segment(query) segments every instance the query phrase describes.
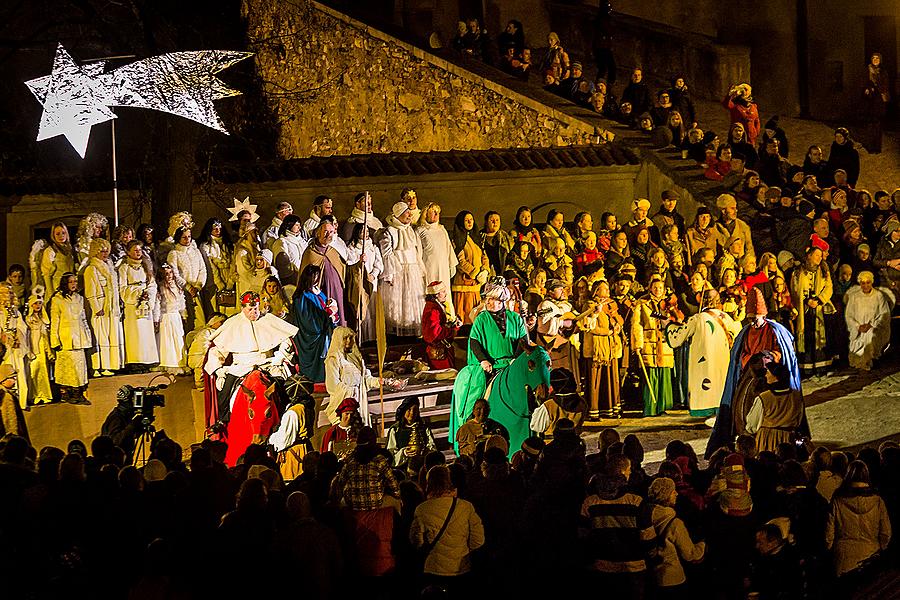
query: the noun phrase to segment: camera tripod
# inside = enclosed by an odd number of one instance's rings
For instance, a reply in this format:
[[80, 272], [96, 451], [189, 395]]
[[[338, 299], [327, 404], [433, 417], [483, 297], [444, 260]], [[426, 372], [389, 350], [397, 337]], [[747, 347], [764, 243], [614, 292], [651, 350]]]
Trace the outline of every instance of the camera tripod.
[[139, 468], [146, 465], [156, 433], [155, 427], [150, 423], [142, 423], [140, 432], [138, 435], [133, 458], [133, 466]]

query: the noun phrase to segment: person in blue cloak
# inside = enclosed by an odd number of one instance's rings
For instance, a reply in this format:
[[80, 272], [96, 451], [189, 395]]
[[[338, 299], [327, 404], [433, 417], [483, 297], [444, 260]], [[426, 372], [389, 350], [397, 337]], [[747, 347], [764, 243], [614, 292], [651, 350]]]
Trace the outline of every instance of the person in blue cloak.
[[314, 382], [318, 383], [324, 381], [324, 359], [327, 353], [335, 324], [333, 316], [335, 313], [330, 301], [318, 286], [321, 271], [320, 267], [315, 265], [307, 265], [301, 273], [296, 291], [293, 298], [293, 306], [295, 321], [298, 325], [298, 331], [294, 338], [299, 351], [299, 366], [300, 372]]
[[[754, 287], [748, 293], [746, 309], [747, 316], [752, 319], [751, 323], [743, 328], [735, 338], [731, 351], [728, 372], [715, 423], [704, 454], [707, 459], [719, 448], [732, 445], [737, 435], [744, 433], [745, 419], [757, 394], [757, 374], [754, 365], [759, 367], [770, 361], [783, 363], [790, 373], [790, 389], [802, 392], [799, 368], [792, 335], [784, 326], [768, 318], [765, 300], [760, 290]], [[810, 433], [805, 415], [799, 431], [807, 438]]]

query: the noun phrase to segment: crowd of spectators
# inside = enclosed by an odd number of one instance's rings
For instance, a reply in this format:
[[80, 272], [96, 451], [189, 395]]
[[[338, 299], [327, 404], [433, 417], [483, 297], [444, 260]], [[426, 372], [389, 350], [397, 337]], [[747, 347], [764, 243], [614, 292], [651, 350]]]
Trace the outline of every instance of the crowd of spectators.
[[738, 438], [735, 449], [722, 449], [702, 468], [688, 443], [672, 441], [655, 476], [643, 468], [643, 450], [637, 436], [602, 430], [598, 448], [586, 449], [572, 422], [563, 418], [547, 441], [530, 437], [509, 460], [501, 440], [482, 440], [475, 453], [448, 462], [440, 452], [429, 453], [419, 471], [391, 468], [389, 455], [375, 444], [375, 431], [364, 427], [355, 450], [341, 462], [332, 452], [306, 454], [302, 476], [286, 483], [263, 445], [249, 446], [242, 463], [230, 469], [223, 464], [224, 444], [209, 441], [196, 445], [187, 458], [178, 444], [160, 434], [144, 467], [126, 466], [126, 453], [102, 435], [88, 448], [76, 439], [65, 448], [32, 448], [24, 438], [9, 435], [0, 442], [4, 588], [13, 597], [204, 597], [258, 592], [301, 593], [308, 598], [342, 598], [359, 593], [378, 598], [428, 597], [459, 598], [496, 592], [536, 598], [538, 594], [594, 589], [625, 598], [665, 597], [758, 598], [848, 598], [876, 576], [894, 554], [890, 529], [900, 510], [900, 446], [891, 442], [854, 454], [818, 448], [810, 455], [790, 443], [757, 455], [752, 437]]

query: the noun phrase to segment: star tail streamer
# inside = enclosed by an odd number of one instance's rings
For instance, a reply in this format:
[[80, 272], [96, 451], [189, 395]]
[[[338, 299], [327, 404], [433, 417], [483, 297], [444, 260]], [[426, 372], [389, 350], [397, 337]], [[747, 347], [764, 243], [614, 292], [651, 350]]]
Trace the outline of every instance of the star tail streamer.
[[60, 43], [57, 50], [51, 75], [24, 82], [44, 108], [37, 137], [38, 141], [63, 134], [83, 159], [85, 154], [91, 127], [116, 117], [111, 108], [116, 106], [152, 109], [180, 116], [228, 134], [216, 111], [212, 101], [241, 94], [216, 77], [217, 73], [249, 57], [252, 53], [218, 50], [176, 52], [140, 60], [103, 74], [104, 63], [100, 62], [79, 66]]

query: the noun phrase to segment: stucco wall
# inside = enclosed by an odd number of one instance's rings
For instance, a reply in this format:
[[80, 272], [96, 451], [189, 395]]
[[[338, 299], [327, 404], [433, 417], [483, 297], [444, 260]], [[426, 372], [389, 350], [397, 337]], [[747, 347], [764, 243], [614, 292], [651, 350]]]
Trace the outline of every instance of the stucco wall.
[[[112, 230], [113, 224], [113, 205], [111, 192], [98, 193], [43, 195], [24, 195], [7, 215], [6, 246], [7, 264], [19, 263], [27, 266], [28, 256], [35, 237], [34, 233], [37, 228], [46, 227], [53, 222], [60, 220], [69, 225], [76, 225], [81, 218], [88, 213], [95, 212], [107, 215]], [[149, 220], [149, 215], [145, 207], [143, 214], [138, 212], [135, 193], [124, 190], [119, 190], [119, 205], [120, 223], [135, 225]]]
[[589, 126], [477, 76], [316, 3], [303, 1], [243, 0], [251, 49], [255, 51], [256, 68], [262, 79], [268, 103], [280, 125], [279, 152], [285, 158], [330, 155], [511, 147], [544, 147], [588, 142], [593, 129]]

